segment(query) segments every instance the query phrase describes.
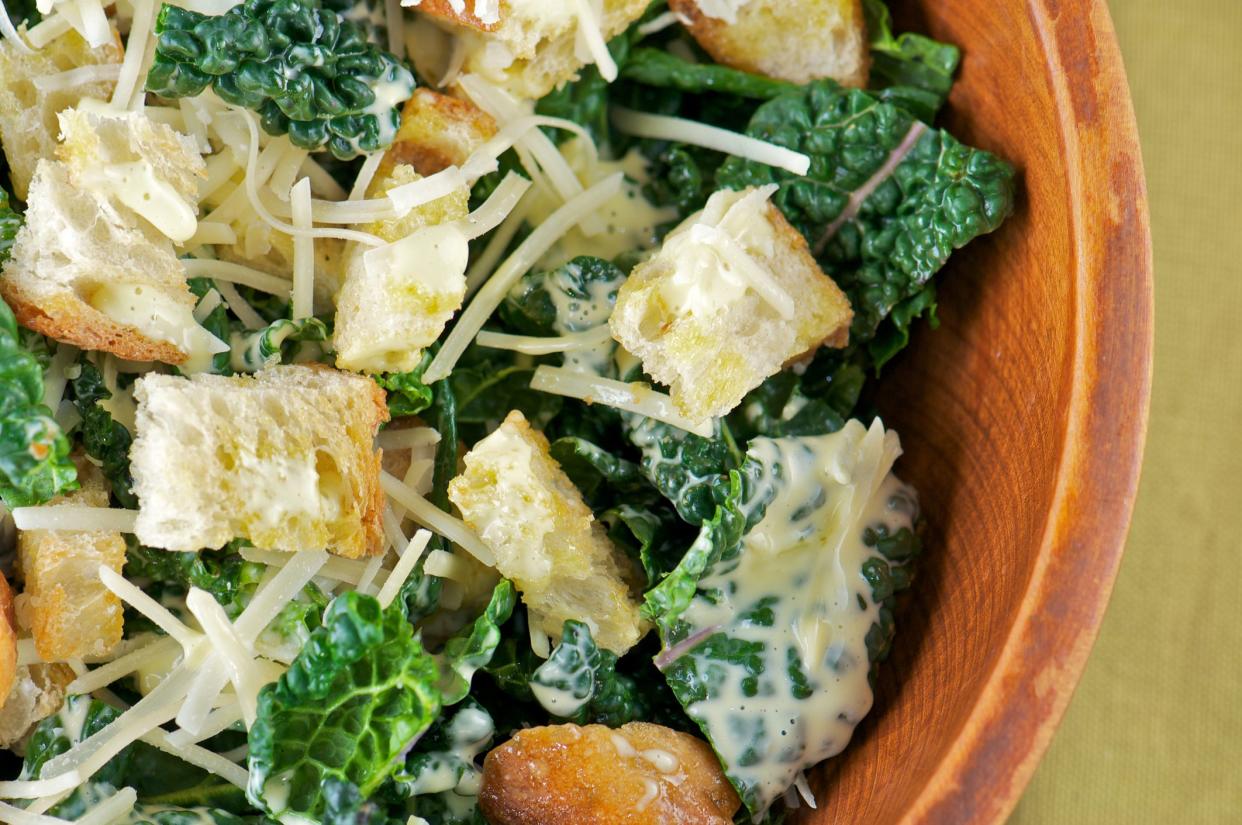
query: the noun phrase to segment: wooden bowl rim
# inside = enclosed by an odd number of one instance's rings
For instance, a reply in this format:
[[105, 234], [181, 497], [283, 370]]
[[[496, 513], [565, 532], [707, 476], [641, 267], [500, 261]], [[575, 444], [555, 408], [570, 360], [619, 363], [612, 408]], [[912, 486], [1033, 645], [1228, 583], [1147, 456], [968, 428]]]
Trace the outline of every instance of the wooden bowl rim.
[[[1029, 0], [1026, 10], [1040, 39], [1057, 106], [1057, 122], [1072, 202], [1074, 281], [1073, 387], [1054, 496], [1037, 558], [1020, 609], [980, 696], [946, 756], [903, 817], [903, 824], [956, 822], [968, 810], [970, 822], [1002, 822], [1011, 814], [1047, 747], [1080, 678], [1100, 626], [1121, 559], [1136, 496], [1147, 427], [1152, 365], [1154, 300], [1152, 252], [1146, 190], [1136, 121], [1116, 34], [1104, 0]], [[1098, 110], [1094, 138], [1082, 138], [1074, 83], [1092, 83]], [[1055, 19], [1064, 15], [1091, 31], [1068, 44]], [[1125, 250], [1092, 251], [1092, 239], [1119, 234], [1131, 246]], [[1119, 218], [1124, 230], [1118, 233], [1106, 204], [1119, 193], [1130, 199]], [[1120, 353], [1127, 355], [1121, 371], [1107, 359]], [[1096, 47], [1088, 60], [1076, 50], [1085, 43]], [[1074, 616], [1071, 628], [1057, 618]], [[1082, 146], [1098, 138], [1098, 146]]]

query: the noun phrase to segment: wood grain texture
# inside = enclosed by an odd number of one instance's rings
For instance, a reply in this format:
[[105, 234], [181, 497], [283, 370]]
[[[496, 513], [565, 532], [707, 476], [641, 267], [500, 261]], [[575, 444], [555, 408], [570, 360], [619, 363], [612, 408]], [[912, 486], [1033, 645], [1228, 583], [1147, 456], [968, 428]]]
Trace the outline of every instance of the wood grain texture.
[[1114, 33], [1104, 0], [911, 0], [895, 3], [899, 24], [963, 45], [966, 60], [944, 124], [964, 141], [999, 153], [1017, 164], [1023, 177], [1017, 214], [998, 234], [975, 243], [952, 259], [943, 281], [940, 330], [920, 329], [915, 345], [885, 379], [879, 406], [887, 423], [900, 431], [906, 451], [897, 471], [920, 490], [929, 525], [920, 579], [897, 614], [898, 634], [892, 657], [881, 672], [875, 711], [847, 751], [812, 775], [820, 811], [803, 811], [799, 821], [819, 825], [999, 823], [1007, 816], [1030, 778], [1072, 693], [1098, 629], [1121, 555], [1138, 481], [1150, 385], [1152, 333], [1152, 268], [1145, 188], [1135, 123]]

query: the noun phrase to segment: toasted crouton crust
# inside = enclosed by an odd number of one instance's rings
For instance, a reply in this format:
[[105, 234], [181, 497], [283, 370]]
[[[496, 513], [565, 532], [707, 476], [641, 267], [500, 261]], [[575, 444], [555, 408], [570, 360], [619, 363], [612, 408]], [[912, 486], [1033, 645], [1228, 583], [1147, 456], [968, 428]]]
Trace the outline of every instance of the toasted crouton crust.
[[870, 55], [861, 0], [750, 0], [738, 9], [736, 23], [704, 15], [697, 0], [670, 0], [670, 9], [690, 21], [687, 27], [698, 42], [717, 62], [739, 69], [800, 84], [823, 78], [831, 78], [848, 87], [863, 88], [867, 82], [870, 65]]
[[449, 484], [449, 496], [467, 523], [495, 554], [497, 571], [514, 581], [528, 607], [531, 625], [554, 639], [560, 637], [565, 620], [574, 619], [587, 623], [597, 644], [620, 655], [632, 647], [646, 630], [632, 584], [638, 576], [632, 561], [613, 545], [570, 479], [550, 455], [548, 439], [529, 425], [521, 412], [513, 410], [498, 429], [475, 445], [464, 459], [465, 471]]
[[634, 722], [613, 730], [601, 725], [556, 725], [519, 730], [511, 740], [491, 751], [485, 758], [479, 808], [493, 825], [729, 825], [741, 804], [709, 746], [696, 737], [654, 724]]
[[[853, 314], [847, 297], [816, 263], [804, 238], [769, 201], [754, 201], [763, 194], [752, 189], [741, 192], [718, 191], [709, 200], [704, 212], [690, 218], [668, 236], [658, 254], [638, 265], [621, 288], [609, 324], [617, 341], [642, 361], [646, 373], [667, 386], [680, 412], [697, 422], [729, 413], [749, 391], [784, 367], [824, 345], [845, 346]], [[705, 270], [692, 259], [714, 249], [706, 239], [698, 242], [689, 230], [697, 225], [723, 231], [747, 255], [773, 293], [781, 292], [792, 305], [786, 318], [754, 284], [738, 280], [740, 260], [724, 246], [715, 248], [713, 263]]]
[[382, 452], [373, 448], [375, 433], [388, 416], [384, 393], [372, 380], [320, 365], [273, 367], [250, 377], [198, 375], [191, 379], [149, 373], [136, 384], [137, 426], [131, 457], [135, 492], [141, 504], [134, 533], [144, 544], [169, 550], [188, 551], [220, 546], [238, 536], [261, 547], [289, 552], [323, 549], [354, 559], [384, 551], [381, 522], [385, 498], [379, 484]]
[[412, 166], [419, 175], [428, 176], [449, 167], [462, 165], [477, 148], [496, 134], [497, 129], [494, 119], [469, 101], [448, 96], [420, 87], [403, 106], [401, 124], [393, 144], [387, 151], [379, 170], [380, 175], [401, 164]]
[[16, 625], [12, 591], [4, 575], [0, 572], [0, 708], [13, 688], [17, 676]]
[[[501, 21], [488, 24], [483, 22], [473, 13], [477, 0], [463, 4], [460, 12], [454, 10], [452, 0], [421, 0], [416, 7], [418, 11], [446, 22], [483, 32], [493, 32], [500, 27]], [[501, 20], [505, 17], [504, 3], [502, 3]]]
[[25, 200], [38, 161], [54, 157], [60, 130], [57, 115], [84, 97], [107, 98], [115, 85], [114, 81], [97, 81], [50, 91], [40, 90], [33, 82], [35, 78], [92, 65], [121, 63], [123, 51], [118, 34], [115, 42], [92, 49], [76, 31], [70, 31], [30, 55], [24, 54], [8, 41], [0, 42], [0, 138], [9, 167], [14, 191], [18, 198]]
[[[23, 593], [18, 599], [24, 620], [29, 622], [40, 657], [46, 662], [105, 655], [120, 641], [124, 627], [121, 601], [101, 583], [97, 571], [102, 564], [120, 573], [125, 560], [126, 545], [122, 533], [106, 531], [77, 532], [33, 530], [20, 532], [18, 539], [19, 566], [25, 583]], [[81, 489], [67, 495], [54, 498], [46, 506], [69, 504], [106, 507], [109, 501], [108, 487], [99, 469], [83, 457], [75, 456]]]
[[14, 682], [0, 710], [0, 748], [14, 749], [21, 743], [37, 723], [60, 710], [65, 700], [65, 690], [75, 677], [73, 670], [63, 663], [35, 664], [17, 667]]

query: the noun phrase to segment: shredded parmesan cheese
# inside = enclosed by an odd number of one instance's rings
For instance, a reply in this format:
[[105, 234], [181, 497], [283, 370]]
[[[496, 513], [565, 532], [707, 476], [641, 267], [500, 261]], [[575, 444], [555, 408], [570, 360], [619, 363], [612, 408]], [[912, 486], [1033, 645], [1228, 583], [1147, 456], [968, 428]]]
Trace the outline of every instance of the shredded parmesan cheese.
[[359, 171], [349, 195], [348, 200], [352, 202], [356, 202], [364, 199], [377, 171], [385, 156], [385, 152], [376, 152], [367, 156]]
[[[301, 232], [293, 237], [294, 249], [292, 299], [292, 319], [296, 321], [310, 317], [313, 313], [314, 269], [314, 238], [305, 232]], [[294, 225], [300, 229], [308, 231], [312, 228], [310, 183], [308, 178], [303, 178], [290, 190], [290, 196]]]
[[16, 507], [11, 513], [18, 530], [50, 530], [83, 532], [94, 531], [133, 532], [137, 511], [103, 507], [67, 504], [55, 506]]
[[589, 348], [608, 342], [611, 338], [611, 331], [606, 324], [592, 329], [557, 337], [539, 337], [507, 334], [490, 331], [481, 331], [476, 338], [476, 343], [480, 346], [517, 352], [529, 355], [545, 355]]
[[35, 77], [32, 82], [40, 91], [47, 93], [71, 89], [85, 84], [106, 81], [114, 81], [118, 79], [122, 68], [120, 64], [107, 63], [84, 66], [54, 74]]
[[537, 368], [530, 385], [535, 390], [581, 399], [589, 403], [599, 403], [660, 421], [703, 437], [710, 438], [715, 433], [712, 421], [693, 422], [678, 413], [670, 397], [640, 383], [630, 384], [585, 373], [545, 365]]
[[242, 285], [268, 294], [281, 296], [288, 295], [291, 287], [291, 281], [261, 271], [231, 262], [198, 258], [191, 258], [182, 260], [188, 278], [202, 277], [229, 283]]
[[486, 566], [493, 566], [495, 562], [493, 554], [471, 530], [459, 519], [441, 510], [399, 479], [386, 472], [381, 472], [381, 485], [386, 494], [394, 501], [402, 506], [414, 520], [464, 549]]
[[[618, 78], [618, 68], [611, 55], [601, 29], [600, 19], [591, 0], [573, 0], [578, 18], [578, 41], [579, 51], [585, 51], [596, 65], [602, 78], [609, 84]], [[578, 55], [580, 60], [586, 58], [582, 55]]]
[[429, 384], [447, 377], [466, 348], [515, 284], [565, 233], [579, 221], [582, 214], [594, 212], [620, 191], [624, 178], [623, 174], [618, 173], [604, 179], [563, 205], [530, 234], [481, 289], [461, 316], [427, 370], [424, 379]]
[[614, 105], [611, 109], [611, 118], [614, 125], [623, 132], [638, 137], [684, 143], [702, 147], [780, 168], [797, 175], [806, 175], [811, 167], [809, 156], [762, 140], [698, 122], [681, 118], [638, 112]]
[[14, 44], [14, 48], [21, 53], [29, 55], [35, 53], [17, 31], [12, 21], [4, 4], [0, 2], [0, 32], [4, 35], [5, 39]]
[[[118, 109], [128, 109], [136, 95], [144, 95], [140, 82], [143, 66], [152, 38], [156, 9], [156, 0], [132, 0], [133, 13], [122, 66], [111, 100], [111, 107]], [[108, 36], [96, 43], [91, 43], [92, 47], [97, 47], [105, 43], [110, 35], [109, 29]]]
[[426, 530], [418, 530], [409, 542], [389, 577], [378, 593], [377, 598], [383, 608], [387, 608], [397, 596], [425, 550], [431, 537], [431, 533]]

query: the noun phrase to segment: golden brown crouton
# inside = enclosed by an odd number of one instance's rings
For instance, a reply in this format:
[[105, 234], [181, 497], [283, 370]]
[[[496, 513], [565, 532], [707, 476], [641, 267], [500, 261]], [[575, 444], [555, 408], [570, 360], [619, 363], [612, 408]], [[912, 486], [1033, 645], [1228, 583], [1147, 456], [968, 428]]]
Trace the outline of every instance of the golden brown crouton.
[[116, 42], [92, 49], [76, 31], [70, 31], [31, 54], [24, 53], [7, 41], [0, 42], [0, 138], [9, 165], [14, 193], [24, 201], [38, 160], [53, 158], [60, 130], [57, 115], [87, 97], [102, 99], [110, 96], [115, 85], [114, 80], [84, 79], [74, 83], [49, 85], [49, 81], [60, 73], [95, 65], [120, 64], [123, 50], [118, 36]]
[[[32, 530], [22, 532], [18, 539], [19, 565], [25, 582], [24, 591], [18, 600], [25, 621], [29, 622], [40, 658], [48, 662], [106, 654], [121, 640], [123, 619], [121, 601], [99, 580], [98, 569], [103, 564], [120, 574], [125, 560], [126, 545], [121, 533], [105, 531], [80, 532]], [[106, 507], [109, 501], [108, 489], [101, 472], [85, 458], [76, 459], [81, 490], [51, 500], [47, 506], [66, 504]]]
[[0, 572], [0, 706], [3, 706], [3, 697], [7, 697], [15, 683], [17, 667], [17, 657], [16, 644], [17, 640], [13, 594], [4, 575]]
[[479, 808], [493, 825], [728, 825], [741, 804], [708, 744], [692, 736], [654, 724], [635, 722], [613, 730], [601, 725], [578, 726], [570, 724], [532, 728], [517, 732], [511, 740], [490, 752], [485, 759]]
[[149, 373], [136, 383], [137, 417], [135, 438], [130, 454], [135, 493], [140, 503], [134, 534], [147, 546], [179, 551], [218, 547], [238, 536], [264, 548], [289, 552], [323, 549], [351, 558], [380, 554], [385, 547], [380, 522], [385, 500], [379, 483], [381, 453], [374, 448], [375, 433], [388, 416], [384, 392], [372, 380], [322, 366], [274, 366], [252, 376], [195, 375], [192, 379]]
[[449, 497], [462, 513], [463, 519], [495, 555], [497, 571], [515, 582], [528, 608], [531, 626], [553, 638], [559, 638], [565, 621], [571, 619], [587, 622], [597, 643], [620, 656], [632, 647], [646, 631], [631, 583], [637, 577], [632, 561], [614, 546], [583, 500], [581, 493], [550, 454], [548, 440], [542, 433], [531, 428], [522, 414], [513, 410], [498, 429], [475, 445], [464, 459], [466, 470], [449, 484]]
[[469, 101], [448, 96], [420, 87], [403, 106], [401, 124], [393, 144], [387, 151], [379, 170], [381, 176], [393, 167], [402, 164], [412, 166], [419, 175], [428, 176], [451, 166], [461, 166], [476, 149], [496, 134], [497, 128], [494, 120]]
[[706, 14], [699, 0], [670, 0], [670, 8], [690, 21], [688, 28], [697, 41], [717, 62], [743, 70], [800, 84], [821, 78], [832, 78], [846, 86], [861, 88], [866, 85], [870, 63], [868, 39], [860, 0], [748, 0], [733, 5], [738, 7], [732, 16], [715, 11], [716, 17]]
[[13, 685], [0, 709], [0, 748], [17, 749], [35, 725], [45, 718], [59, 711], [64, 702], [66, 688], [74, 679], [74, 673], [66, 664], [52, 663], [18, 667]]
[[698, 422], [729, 413], [747, 393], [788, 364], [823, 345], [842, 347], [847, 341], [853, 314], [847, 297], [817, 264], [804, 238], [767, 199], [770, 191], [752, 188], [741, 192], [722, 190], [712, 195], [705, 208], [668, 235], [660, 252], [638, 265], [620, 291], [609, 323], [616, 339], [642, 361], [646, 373], [667, 386], [680, 412]]

